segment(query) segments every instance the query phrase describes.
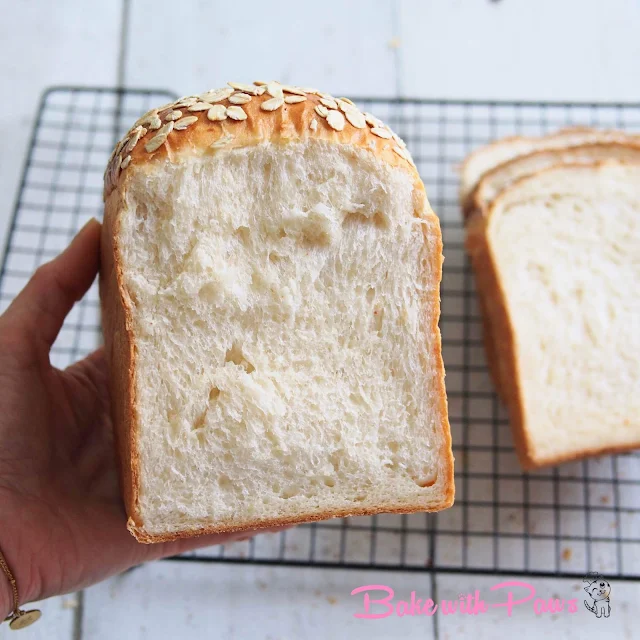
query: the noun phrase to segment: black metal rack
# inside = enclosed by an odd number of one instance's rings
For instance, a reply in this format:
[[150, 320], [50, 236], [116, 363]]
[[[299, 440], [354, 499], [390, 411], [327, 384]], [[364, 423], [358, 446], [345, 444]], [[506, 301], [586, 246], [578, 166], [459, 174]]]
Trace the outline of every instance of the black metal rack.
[[[571, 577], [597, 570], [616, 580], [640, 580], [640, 453], [609, 456], [529, 473], [521, 472], [513, 450], [506, 412], [493, 391], [486, 368], [473, 281], [464, 252], [455, 167], [471, 149], [505, 135], [539, 134], [570, 125], [582, 124], [640, 131], [640, 104], [520, 103], [365, 98], [356, 102], [385, 121], [406, 140], [426, 185], [429, 198], [442, 223], [445, 252], [441, 325], [456, 468], [456, 506], [440, 514], [385, 515], [321, 522], [227, 546], [208, 549], [177, 558], [183, 561], [214, 562], [252, 562], [282, 565]], [[42, 97], [31, 141], [0, 274], [0, 311], [4, 309], [38, 266], [58, 253], [90, 216], [102, 217], [102, 172], [115, 141], [141, 113], [173, 96], [163, 91], [62, 87], [49, 90]], [[70, 315], [51, 354], [54, 365], [65, 366], [92, 350], [99, 341], [99, 310], [96, 286]]]

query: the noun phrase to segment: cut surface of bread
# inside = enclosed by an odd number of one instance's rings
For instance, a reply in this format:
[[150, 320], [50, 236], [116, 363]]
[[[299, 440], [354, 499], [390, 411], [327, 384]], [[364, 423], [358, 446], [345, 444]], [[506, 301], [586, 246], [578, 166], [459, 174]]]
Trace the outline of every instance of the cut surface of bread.
[[114, 379], [118, 433], [130, 529], [140, 541], [151, 542], [204, 533], [259, 528], [348, 515], [439, 510], [453, 504], [453, 466], [438, 323], [442, 252], [441, 231], [414, 169], [396, 153], [376, 151], [387, 138], [371, 136], [373, 144], [349, 144], [345, 130], [339, 144], [330, 129], [313, 126], [315, 95], [293, 106], [300, 115], [294, 118], [249, 104], [249, 118], [230, 131], [245, 131], [247, 143], [211, 148], [209, 137], [220, 124], [201, 119], [181, 150], [168, 145], [166, 159], [147, 160], [139, 149], [123, 177], [110, 178], [106, 202], [101, 289], [106, 344]]
[[495, 340], [497, 359], [520, 460], [527, 469], [604, 452], [620, 451], [640, 446], [640, 244], [640, 165], [611, 163], [554, 167], [516, 182], [500, 194], [485, 217], [473, 216], [467, 228], [467, 245], [477, 277], [482, 278], [486, 312], [499, 340]]
[[460, 167], [460, 201], [465, 209], [469, 207], [467, 201], [483, 176], [493, 169], [519, 156], [530, 154], [536, 151], [563, 148], [601, 142], [617, 142], [640, 143], [640, 136], [628, 134], [618, 130], [602, 130], [586, 127], [570, 127], [544, 136], [534, 137], [515, 136], [501, 139], [477, 149], [468, 155]]

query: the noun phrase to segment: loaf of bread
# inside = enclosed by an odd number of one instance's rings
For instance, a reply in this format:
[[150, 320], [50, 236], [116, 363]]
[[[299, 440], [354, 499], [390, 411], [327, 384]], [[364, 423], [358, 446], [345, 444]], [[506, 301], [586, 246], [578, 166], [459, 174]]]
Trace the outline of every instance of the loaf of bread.
[[483, 310], [493, 335], [493, 364], [498, 370], [499, 385], [507, 403], [520, 461], [526, 469], [602, 453], [620, 451], [640, 447], [640, 210], [640, 164], [610, 162], [554, 166], [508, 185], [491, 203], [485, 215], [472, 215], [467, 224], [467, 245], [483, 300]]
[[269, 527], [341, 516], [440, 510], [453, 504], [453, 465], [438, 322], [442, 255], [441, 231], [405, 143], [376, 117], [359, 111], [349, 99], [272, 83], [238, 84], [187, 97], [144, 114], [116, 147], [105, 174], [105, 207], [100, 284], [105, 344], [109, 364], [123, 488], [130, 531], [142, 542], [163, 541], [197, 534]]

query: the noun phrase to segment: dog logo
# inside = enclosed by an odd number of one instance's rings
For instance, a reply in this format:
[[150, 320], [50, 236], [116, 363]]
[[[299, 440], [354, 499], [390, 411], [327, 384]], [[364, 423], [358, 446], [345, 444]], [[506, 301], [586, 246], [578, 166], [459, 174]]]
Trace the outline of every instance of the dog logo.
[[603, 576], [598, 573], [593, 572], [586, 575], [582, 581], [588, 584], [584, 588], [588, 595], [594, 602], [590, 606], [587, 600], [584, 601], [585, 607], [599, 618], [603, 617], [608, 618], [610, 615], [610, 599], [611, 587], [609, 583]]

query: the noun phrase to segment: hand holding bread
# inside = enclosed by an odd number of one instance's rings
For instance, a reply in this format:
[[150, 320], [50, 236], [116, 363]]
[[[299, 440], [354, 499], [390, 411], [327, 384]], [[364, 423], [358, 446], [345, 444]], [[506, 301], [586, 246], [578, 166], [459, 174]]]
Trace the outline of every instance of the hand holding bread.
[[[40, 267], [0, 318], [0, 407], [0, 550], [16, 581], [19, 604], [76, 591], [144, 562], [216, 544], [231, 543], [249, 533], [221, 534], [150, 546], [138, 543], [126, 530], [113, 438], [107, 370], [102, 347], [62, 371], [51, 365], [50, 350], [70, 310], [93, 283], [99, 268], [101, 225], [92, 218], [61, 255]], [[13, 606], [12, 587], [4, 572], [0, 571], [0, 620], [4, 620]]]

